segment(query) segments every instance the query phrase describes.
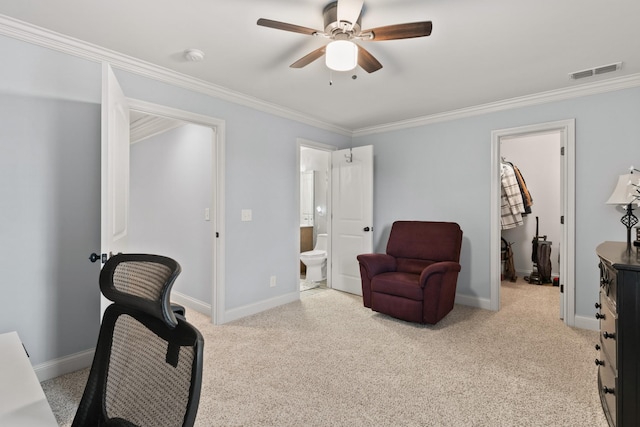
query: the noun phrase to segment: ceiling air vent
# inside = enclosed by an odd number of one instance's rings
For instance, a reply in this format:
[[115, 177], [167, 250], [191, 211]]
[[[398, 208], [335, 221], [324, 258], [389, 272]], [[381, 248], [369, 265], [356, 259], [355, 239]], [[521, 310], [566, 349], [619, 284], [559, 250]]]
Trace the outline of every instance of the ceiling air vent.
[[622, 62], [618, 62], [612, 64], [600, 66], [595, 68], [584, 70], [579, 71], [571, 73], [569, 75], [571, 79], [579, 79], [589, 77], [619, 70], [622, 66]]

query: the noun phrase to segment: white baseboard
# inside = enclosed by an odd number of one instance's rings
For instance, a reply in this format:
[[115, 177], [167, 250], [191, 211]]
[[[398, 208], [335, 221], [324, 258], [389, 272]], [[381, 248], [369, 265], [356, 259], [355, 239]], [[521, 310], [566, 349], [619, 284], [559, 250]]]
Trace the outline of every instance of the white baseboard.
[[88, 367], [92, 364], [95, 349], [91, 349], [59, 358], [39, 364], [33, 367], [39, 382], [43, 381]]
[[[172, 291], [171, 294], [171, 301], [178, 304], [185, 306], [185, 308], [190, 309], [208, 316], [211, 316], [211, 305], [199, 300], [189, 296], [182, 294], [178, 292]], [[188, 311], [187, 313], [186, 313], [188, 318]]]
[[598, 331], [599, 329], [599, 320], [594, 317], [588, 317], [575, 315], [574, 320], [574, 327], [584, 329]]
[[294, 292], [277, 297], [273, 298], [253, 304], [251, 304], [225, 311], [221, 323], [226, 323], [270, 309], [292, 302], [299, 300], [299, 292]]
[[458, 304], [474, 307], [489, 310], [491, 310], [491, 303], [490, 299], [478, 298], [478, 297], [459, 294], [456, 294], [455, 299], [455, 303]]
[[[93, 360], [95, 348], [48, 361], [34, 366], [34, 370], [39, 381], [44, 381], [49, 379], [85, 368], [90, 366]], [[172, 301], [182, 305], [189, 309], [211, 316], [211, 305], [185, 295], [176, 292], [172, 292]]]

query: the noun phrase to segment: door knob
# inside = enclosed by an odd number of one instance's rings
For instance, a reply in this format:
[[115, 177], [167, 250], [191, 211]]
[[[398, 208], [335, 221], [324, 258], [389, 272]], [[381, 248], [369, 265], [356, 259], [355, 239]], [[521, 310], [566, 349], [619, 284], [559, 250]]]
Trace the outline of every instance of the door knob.
[[364, 227], [363, 231], [368, 232], [372, 230], [370, 227]]
[[101, 262], [106, 264], [107, 258], [106, 254], [99, 255], [95, 253], [92, 253], [89, 258], [89, 260], [93, 263], [94, 263], [99, 260], [103, 261]]

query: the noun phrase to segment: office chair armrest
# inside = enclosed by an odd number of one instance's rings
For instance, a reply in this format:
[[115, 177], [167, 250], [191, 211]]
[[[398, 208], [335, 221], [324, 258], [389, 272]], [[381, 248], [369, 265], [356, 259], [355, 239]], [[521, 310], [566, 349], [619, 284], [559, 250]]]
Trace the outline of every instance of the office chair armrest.
[[181, 318], [186, 318], [186, 308], [183, 306], [179, 304], [175, 303], [170, 304], [171, 310], [174, 314], [175, 315], [179, 315], [183, 317]]

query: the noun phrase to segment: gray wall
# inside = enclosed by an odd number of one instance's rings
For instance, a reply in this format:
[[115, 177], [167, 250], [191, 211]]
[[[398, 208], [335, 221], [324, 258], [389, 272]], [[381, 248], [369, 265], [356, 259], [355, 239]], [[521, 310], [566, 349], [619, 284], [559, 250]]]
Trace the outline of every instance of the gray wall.
[[[225, 300], [227, 311], [298, 291], [297, 280], [299, 244], [296, 230], [299, 225], [299, 212], [296, 162], [297, 139], [300, 138], [343, 148], [349, 146], [351, 138], [235, 104], [148, 79], [131, 73], [115, 70], [125, 96], [175, 108], [224, 119], [226, 126], [225, 190], [226, 198], [226, 231], [226, 261], [225, 267], [226, 277]], [[241, 222], [242, 209], [251, 209], [253, 221]], [[269, 287], [269, 280], [274, 274], [277, 278], [277, 287]]]
[[464, 232], [463, 252], [461, 257], [462, 269], [458, 284], [458, 293], [490, 299], [489, 263], [490, 217], [491, 130], [576, 118], [576, 315], [592, 318], [599, 285], [595, 248], [600, 241], [611, 240], [623, 241], [626, 237], [625, 230], [619, 221], [622, 214], [605, 203], [615, 185], [617, 177], [640, 159], [640, 87], [625, 90], [532, 106], [407, 129], [355, 138], [354, 145], [373, 144], [375, 153], [374, 176], [374, 238], [377, 251], [383, 251], [391, 223], [398, 219], [449, 220], [459, 222]]
[[131, 145], [130, 182], [130, 230], [128, 243], [130, 252], [162, 254], [173, 258], [181, 264], [182, 272], [171, 289], [210, 305], [212, 285], [213, 223], [205, 220], [205, 208], [212, 208], [212, 156], [213, 133], [211, 128], [190, 124], [179, 127]]
[[88, 255], [100, 249], [100, 147], [98, 143], [100, 132], [100, 109], [98, 105], [69, 101], [0, 94], [0, 256], [1, 285], [3, 305], [0, 315], [0, 333], [16, 330], [35, 364], [88, 349], [95, 345], [99, 324], [98, 282], [99, 264], [89, 263]]

